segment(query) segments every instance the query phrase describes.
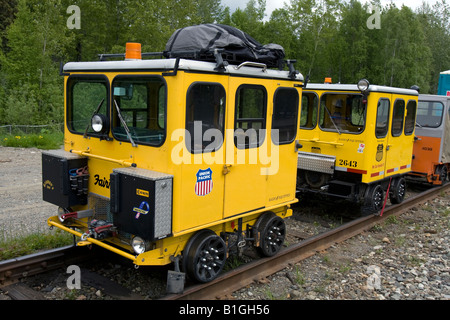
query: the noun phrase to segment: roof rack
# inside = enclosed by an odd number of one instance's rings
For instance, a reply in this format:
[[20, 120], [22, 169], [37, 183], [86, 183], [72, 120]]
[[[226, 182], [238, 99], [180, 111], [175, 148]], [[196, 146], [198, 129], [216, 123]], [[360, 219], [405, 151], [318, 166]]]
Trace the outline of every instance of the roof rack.
[[[114, 58], [125, 58], [125, 53], [121, 54], [98, 54], [99, 60], [102, 61], [106, 61], [107, 59]], [[146, 53], [141, 53], [142, 57], [158, 57], [156, 56], [164, 57], [164, 53], [162, 52], [150, 52]]]
[[[258, 60], [251, 61], [240, 59], [238, 55], [233, 53], [227, 53], [225, 54], [223, 49], [214, 49], [212, 50], [188, 51], [176, 51], [152, 52], [142, 53], [142, 58], [147, 57], [176, 58], [178, 64], [180, 58], [191, 60], [196, 60], [216, 63], [216, 67], [214, 69], [219, 72], [224, 72], [226, 67], [231, 63], [238, 65], [237, 70], [243, 66], [258, 67], [266, 71], [268, 66], [264, 63], [256, 61]], [[295, 60], [291, 59], [285, 60], [280, 58], [277, 62], [278, 70], [283, 70], [286, 65], [289, 70], [289, 78], [295, 79], [296, 75], [300, 72], [294, 68]], [[100, 61], [105, 61], [112, 58], [125, 58], [125, 53], [121, 54], [98, 54]]]

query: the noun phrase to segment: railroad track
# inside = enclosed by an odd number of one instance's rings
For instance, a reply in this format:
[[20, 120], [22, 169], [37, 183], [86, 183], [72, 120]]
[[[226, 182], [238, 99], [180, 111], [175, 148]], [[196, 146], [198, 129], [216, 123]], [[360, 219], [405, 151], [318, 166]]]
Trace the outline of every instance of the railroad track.
[[275, 257], [262, 258], [246, 264], [222, 275], [213, 281], [205, 284], [197, 285], [188, 288], [181, 294], [173, 295], [169, 295], [163, 298], [165, 300], [196, 300], [219, 299], [226, 296], [239, 289], [282, 270], [290, 264], [294, 264], [330, 247], [335, 244], [342, 242], [371, 228], [375, 225], [381, 223], [390, 216], [398, 216], [410, 209], [438, 196], [442, 192], [448, 192], [450, 189], [450, 183], [440, 187], [433, 188], [404, 200], [401, 204], [391, 206], [386, 208], [381, 216], [372, 215], [359, 218], [349, 222], [327, 232], [308, 238], [303, 241], [283, 249]]
[[[256, 281], [267, 277], [282, 270], [290, 264], [294, 264], [347, 239], [359, 234], [393, 215], [397, 216], [408, 210], [437, 196], [442, 192], [448, 192], [450, 188], [450, 183], [444, 186], [433, 188], [409, 198], [400, 204], [387, 207], [381, 216], [366, 216], [351, 221], [329, 231], [308, 238], [298, 243], [282, 249], [276, 256], [267, 258], [260, 258], [225, 273], [213, 281], [205, 284], [191, 286], [186, 288], [183, 294], [170, 295], [160, 298], [164, 300], [207, 300], [223, 298], [235, 291]], [[14, 299], [24, 300], [29, 299], [43, 299], [43, 297], [25, 286], [18, 283], [21, 279], [73, 264], [77, 264], [86, 259], [92, 258], [91, 251], [83, 248], [69, 246], [0, 262], [0, 287]], [[117, 299], [143, 299], [143, 297], [135, 294], [125, 288], [115, 284], [100, 276], [86, 270], [82, 275], [84, 280], [107, 291], [111, 296]]]

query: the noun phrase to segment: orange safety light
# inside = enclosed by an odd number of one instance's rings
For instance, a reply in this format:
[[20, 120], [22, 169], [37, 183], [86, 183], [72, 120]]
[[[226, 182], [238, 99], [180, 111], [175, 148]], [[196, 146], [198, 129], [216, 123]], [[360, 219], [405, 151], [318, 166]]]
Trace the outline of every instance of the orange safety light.
[[128, 60], [140, 60], [142, 59], [141, 54], [141, 44], [139, 43], [126, 43], [126, 50], [125, 59]]
[[331, 84], [332, 82], [332, 78], [330, 77], [326, 77], [324, 83], [327, 83]]

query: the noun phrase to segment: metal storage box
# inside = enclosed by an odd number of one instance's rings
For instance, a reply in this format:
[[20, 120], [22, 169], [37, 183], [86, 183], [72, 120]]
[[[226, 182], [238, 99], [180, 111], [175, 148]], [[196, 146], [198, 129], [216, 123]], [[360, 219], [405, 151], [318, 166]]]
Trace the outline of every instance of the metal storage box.
[[166, 174], [149, 170], [137, 168], [120, 168], [112, 170], [110, 187], [111, 195], [111, 211], [113, 214], [113, 222], [119, 229], [131, 234], [141, 237], [146, 240], [152, 241], [166, 237], [170, 235], [172, 231], [172, 186], [173, 176]]
[[43, 194], [43, 200], [64, 208], [68, 208], [77, 205], [83, 205], [87, 204], [87, 195], [89, 174], [87, 168], [87, 158], [82, 157], [62, 150], [53, 150], [51, 151], [46, 151], [42, 153], [42, 172]]

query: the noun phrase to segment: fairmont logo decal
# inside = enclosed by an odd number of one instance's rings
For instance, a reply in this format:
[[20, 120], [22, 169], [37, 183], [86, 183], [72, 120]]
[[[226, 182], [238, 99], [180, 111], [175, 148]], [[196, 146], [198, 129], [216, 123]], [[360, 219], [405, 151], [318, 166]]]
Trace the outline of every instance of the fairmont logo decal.
[[98, 185], [98, 186], [109, 189], [110, 187], [110, 181], [105, 177], [102, 179], [99, 178], [101, 177], [97, 174], [93, 177], [95, 178], [95, 182], [94, 185]]

